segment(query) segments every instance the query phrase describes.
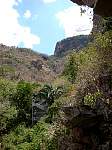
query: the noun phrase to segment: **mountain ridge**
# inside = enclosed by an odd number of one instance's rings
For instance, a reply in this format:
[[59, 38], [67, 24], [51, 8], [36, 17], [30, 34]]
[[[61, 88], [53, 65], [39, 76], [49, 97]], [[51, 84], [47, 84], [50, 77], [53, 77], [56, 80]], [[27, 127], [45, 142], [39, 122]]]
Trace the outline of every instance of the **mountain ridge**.
[[[56, 47], [54, 53], [55, 54], [51, 56], [47, 56], [49, 55], [39, 53], [27, 48], [20, 48], [12, 46], [8, 46], [1, 44], [0, 45], [0, 59], [1, 57], [0, 64], [0, 76], [3, 77], [10, 79], [17, 80], [23, 80], [37, 82], [50, 82], [55, 79], [58, 75], [62, 73], [64, 68], [64, 64], [66, 60], [66, 56], [70, 54], [73, 51], [78, 51], [82, 48], [86, 46], [90, 40], [90, 37], [85, 35], [80, 35], [82, 36], [77, 36], [64, 39], [58, 42], [57, 41]], [[60, 48], [58, 48], [58, 45], [60, 45]], [[64, 46], [61, 48], [62, 44]]]

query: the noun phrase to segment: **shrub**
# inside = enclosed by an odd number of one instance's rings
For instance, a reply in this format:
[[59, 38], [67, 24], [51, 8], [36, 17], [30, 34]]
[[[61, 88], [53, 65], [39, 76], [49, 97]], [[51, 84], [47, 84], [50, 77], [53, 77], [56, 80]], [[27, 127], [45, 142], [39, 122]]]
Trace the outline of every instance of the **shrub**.
[[8, 105], [9, 104], [9, 100], [10, 94], [13, 94], [15, 92], [16, 88], [16, 83], [13, 82], [5, 79], [2, 79], [1, 77], [0, 82], [0, 102], [3, 103], [7, 104]]
[[44, 85], [42, 89], [38, 92], [38, 97], [41, 99], [45, 99], [50, 107], [54, 102], [54, 100], [59, 98], [63, 93], [64, 92], [64, 88], [61, 86], [59, 86], [55, 88], [54, 89], [52, 85]]
[[87, 105], [91, 107], [92, 108], [94, 108], [96, 105], [96, 101], [100, 99], [101, 99], [102, 95], [100, 92], [97, 92], [93, 94], [89, 93], [87, 93], [89, 94], [84, 97], [84, 105]]
[[15, 127], [15, 122], [16, 124], [15, 120], [17, 116], [17, 112], [15, 107], [11, 107], [7, 106], [6, 108], [5, 106], [1, 108], [0, 111], [0, 134], [1, 138], [4, 134], [11, 132], [9, 131]]
[[71, 54], [68, 59], [68, 61], [65, 65], [65, 67], [63, 73], [66, 77], [67, 75], [68, 80], [72, 83], [74, 83], [75, 80], [77, 75], [78, 67], [78, 66], [75, 55]]
[[21, 109], [23, 109], [27, 112], [29, 112], [31, 105], [31, 100], [32, 92], [32, 88], [31, 84], [24, 81], [20, 81], [17, 85], [17, 89], [15, 93], [11, 95], [10, 99], [13, 105], [15, 105], [18, 110]]
[[11, 94], [10, 97], [10, 101], [13, 106], [15, 106], [18, 112], [18, 121], [22, 122], [20, 121], [22, 121], [26, 122], [27, 126], [29, 124], [31, 124], [31, 117], [32, 101], [32, 95], [33, 91], [32, 86], [30, 83], [24, 81], [20, 81], [17, 85], [17, 87], [15, 93]]
[[25, 149], [31, 150], [35, 150], [46, 149], [49, 139], [48, 130], [49, 126], [45, 123], [40, 121], [39, 123], [32, 128], [27, 128], [23, 125], [19, 125], [15, 130], [10, 133], [10, 134], [3, 137], [3, 144], [6, 150], [7, 149], [11, 149], [9, 150], [16, 149], [20, 149], [27, 150]]

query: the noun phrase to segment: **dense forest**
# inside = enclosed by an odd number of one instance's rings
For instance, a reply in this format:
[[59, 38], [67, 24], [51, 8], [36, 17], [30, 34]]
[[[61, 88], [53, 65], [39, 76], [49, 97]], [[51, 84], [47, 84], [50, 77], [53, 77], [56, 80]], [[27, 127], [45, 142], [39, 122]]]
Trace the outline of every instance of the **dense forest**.
[[[103, 31], [91, 35], [93, 39], [91, 43], [91, 41], [83, 48], [79, 51], [75, 50], [70, 51], [65, 57], [64, 62], [64, 66], [63, 71], [59, 74], [55, 76], [52, 70], [52, 81], [47, 73], [47, 81], [42, 79], [38, 81], [38, 77], [34, 77], [32, 81], [30, 78], [30, 81], [24, 79], [18, 78], [14, 75], [14, 71], [11, 66], [1, 65], [0, 68], [0, 149], [3, 150], [91, 150], [112, 150], [112, 17], [103, 19], [102, 25], [103, 23]], [[45, 61], [51, 66], [51, 62], [56, 58], [48, 58], [44, 56]], [[13, 78], [9, 78], [9, 76], [13, 75]], [[42, 60], [39, 55], [39, 60]], [[47, 65], [46, 69], [47, 68], [51, 68]], [[36, 73], [39, 69], [37, 67]], [[45, 66], [46, 63], [42, 62]], [[35, 56], [32, 54], [33, 58]], [[12, 57], [12, 54], [9, 56]]]

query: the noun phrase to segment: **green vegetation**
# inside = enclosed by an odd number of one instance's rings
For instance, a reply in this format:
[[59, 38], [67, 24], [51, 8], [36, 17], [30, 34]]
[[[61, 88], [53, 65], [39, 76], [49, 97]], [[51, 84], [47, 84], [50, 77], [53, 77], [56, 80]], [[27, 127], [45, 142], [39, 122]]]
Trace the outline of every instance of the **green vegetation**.
[[59, 86], [57, 88], [53, 89], [52, 85], [44, 85], [44, 87], [39, 91], [38, 95], [40, 99], [46, 99], [47, 102], [50, 107], [54, 102], [54, 100], [59, 98], [63, 93], [63, 87]]
[[70, 55], [68, 60], [70, 60], [68, 62], [65, 66], [65, 68], [63, 73], [66, 77], [67, 75], [68, 80], [73, 83], [75, 82], [73, 81], [75, 81], [78, 69], [78, 66], [77, 61], [75, 55], [72, 54]]
[[0, 68], [0, 76], [3, 77], [11, 76], [12, 78], [15, 74], [15, 69], [13, 67], [6, 65], [1, 65]]
[[97, 92], [93, 94], [89, 93], [87, 93], [89, 94], [84, 97], [84, 105], [87, 105], [93, 108], [95, 107], [96, 103], [97, 100], [101, 98], [101, 93]]
[[[69, 105], [70, 107], [75, 106], [80, 106], [85, 105], [92, 109], [96, 108], [96, 104], [99, 100], [104, 102], [111, 107], [111, 101], [112, 79], [112, 31], [110, 30], [106, 32], [96, 35], [93, 43], [89, 43], [82, 51], [72, 53], [68, 56], [68, 60], [66, 61], [65, 66], [63, 73], [59, 76], [50, 84], [43, 84], [33, 83], [21, 80], [22, 81], [17, 81], [5, 79], [5, 76], [3, 74], [10, 70], [10, 68], [0, 68], [1, 73], [4, 77], [0, 79], [0, 134], [1, 138], [0, 139], [1, 145], [4, 149], [9, 150], [20, 150], [18, 149], [27, 150], [58, 150], [60, 145], [60, 141], [66, 141], [70, 134], [69, 128], [65, 127], [62, 123], [62, 108]], [[36, 124], [32, 125], [32, 105], [33, 95], [37, 95], [37, 102], [39, 101], [45, 100], [48, 105], [47, 112]]]

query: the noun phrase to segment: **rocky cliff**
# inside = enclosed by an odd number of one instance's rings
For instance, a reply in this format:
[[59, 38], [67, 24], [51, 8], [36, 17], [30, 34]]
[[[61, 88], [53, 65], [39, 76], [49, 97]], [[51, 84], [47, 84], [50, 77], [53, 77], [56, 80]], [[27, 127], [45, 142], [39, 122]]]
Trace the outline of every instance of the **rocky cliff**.
[[112, 16], [112, 1], [110, 0], [70, 0], [73, 2], [78, 4], [79, 5], [86, 5], [90, 7], [94, 8], [94, 13], [104, 17], [107, 17]]
[[79, 35], [81, 36], [76, 36], [68, 38], [65, 39], [58, 42], [57, 42], [54, 53], [54, 56], [59, 57], [61, 57], [65, 55], [69, 52], [71, 51], [69, 50], [73, 50], [73, 49], [77, 51], [86, 46], [87, 46], [88, 42], [90, 42], [90, 36], [86, 35]]
[[104, 23], [103, 24], [104, 20], [102, 19], [106, 18], [107, 20], [107, 18], [112, 16], [112, 1], [108, 0], [70, 0], [73, 2], [81, 6], [84, 5], [88, 6], [92, 8], [93, 8], [94, 12], [93, 19], [93, 26], [92, 33], [94, 33], [94, 34], [98, 32], [103, 32], [105, 30]]

